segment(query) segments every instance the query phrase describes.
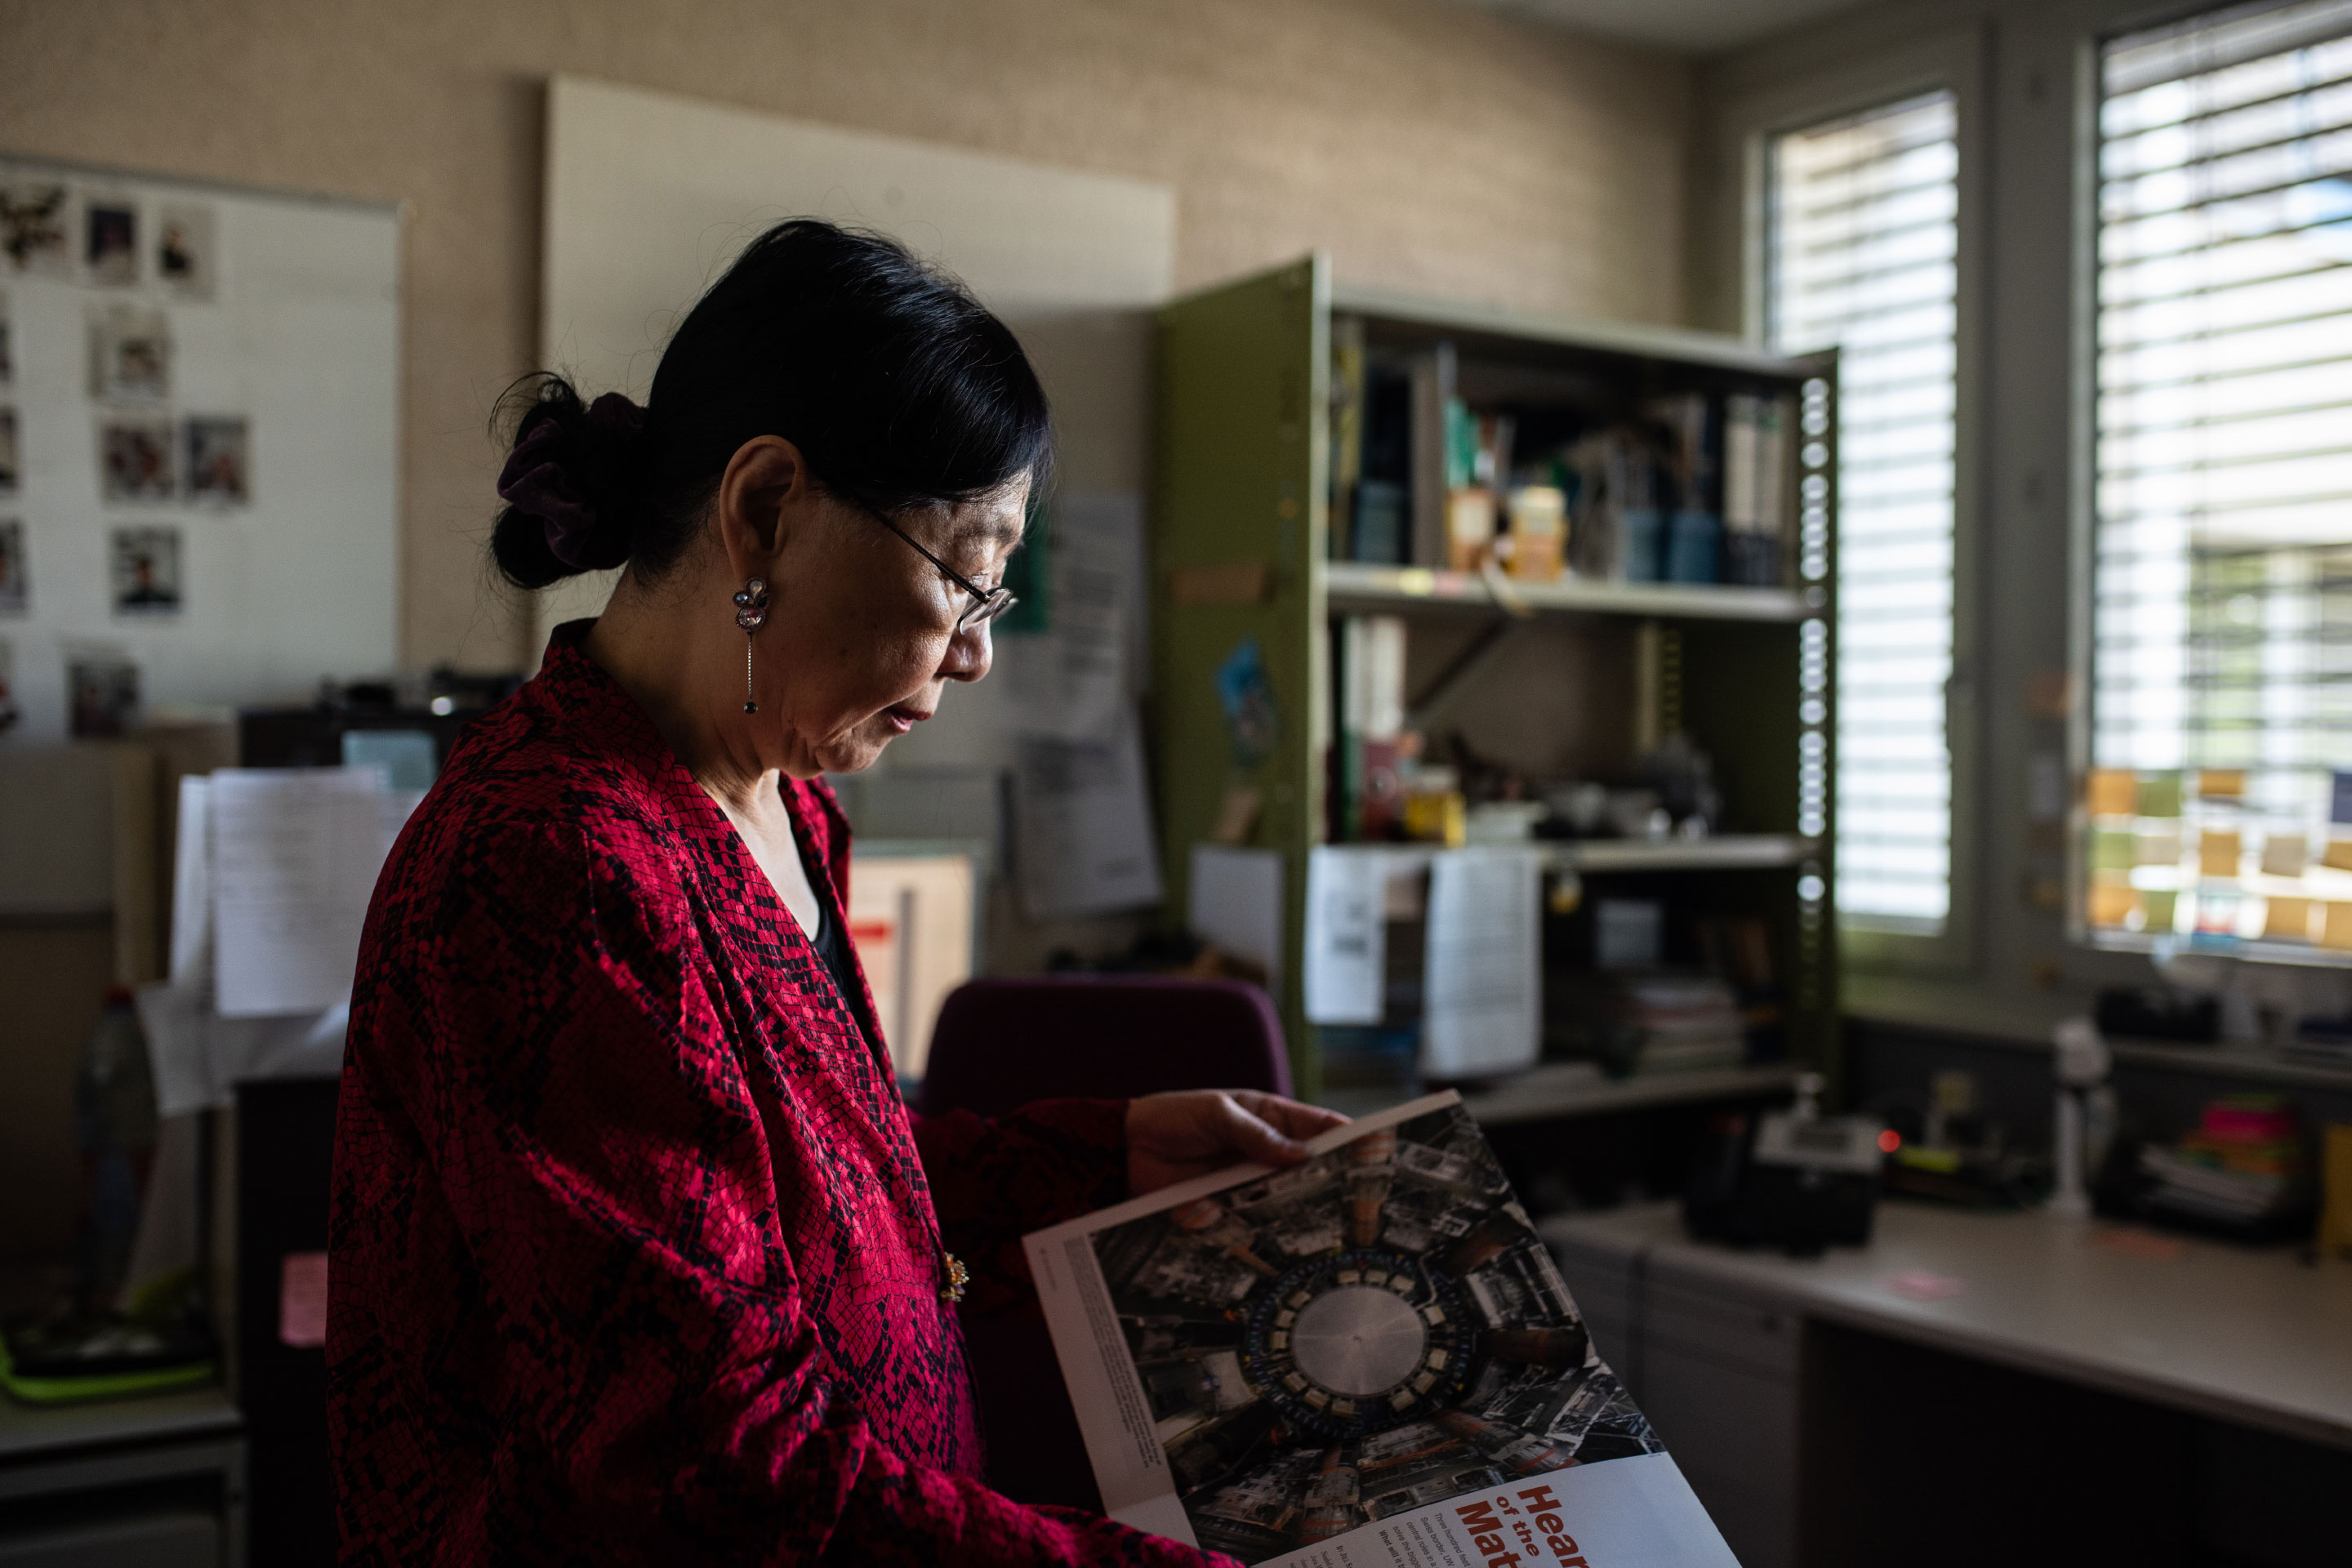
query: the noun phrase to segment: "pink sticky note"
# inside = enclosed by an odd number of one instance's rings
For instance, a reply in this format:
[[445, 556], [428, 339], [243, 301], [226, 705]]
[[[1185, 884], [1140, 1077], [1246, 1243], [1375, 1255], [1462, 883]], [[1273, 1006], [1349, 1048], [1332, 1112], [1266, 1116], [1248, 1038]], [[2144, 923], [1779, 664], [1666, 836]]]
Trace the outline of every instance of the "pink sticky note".
[[1925, 1302], [1948, 1299], [1962, 1293], [1965, 1285], [1960, 1279], [1921, 1269], [1913, 1269], [1889, 1276], [1883, 1283], [1889, 1291], [1908, 1300]]
[[279, 1337], [284, 1345], [298, 1348], [322, 1348], [326, 1338], [329, 1290], [329, 1256], [323, 1252], [285, 1255], [281, 1266], [280, 1316]]

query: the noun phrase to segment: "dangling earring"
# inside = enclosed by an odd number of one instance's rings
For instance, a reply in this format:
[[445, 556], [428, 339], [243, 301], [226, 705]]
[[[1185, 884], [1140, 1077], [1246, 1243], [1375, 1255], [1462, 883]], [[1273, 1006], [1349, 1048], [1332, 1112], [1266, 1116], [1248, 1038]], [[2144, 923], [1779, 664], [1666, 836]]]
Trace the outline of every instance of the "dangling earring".
[[736, 607], [735, 623], [746, 635], [746, 699], [741, 710], [747, 714], [756, 714], [758, 709], [753, 689], [752, 668], [752, 638], [766, 620], [770, 596], [764, 579], [752, 577], [731, 597]]

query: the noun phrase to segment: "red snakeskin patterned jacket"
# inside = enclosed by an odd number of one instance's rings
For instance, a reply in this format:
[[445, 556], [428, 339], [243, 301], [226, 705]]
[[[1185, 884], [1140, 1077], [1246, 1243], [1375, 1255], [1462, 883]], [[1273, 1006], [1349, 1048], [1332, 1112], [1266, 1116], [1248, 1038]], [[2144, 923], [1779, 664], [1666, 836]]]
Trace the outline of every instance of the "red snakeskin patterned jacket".
[[[943, 1241], [974, 1267], [976, 1300], [1027, 1289], [1018, 1234], [1124, 1197], [1123, 1101], [1049, 1101], [1001, 1120], [909, 1117], [896, 1091], [866, 986], [845, 998], [730, 826], [630, 700], [576, 647], [584, 622], [560, 632], [539, 678], [467, 731], [383, 868], [362, 942], [340, 1101], [332, 1212], [328, 1397], [344, 1563], [1183, 1563], [1226, 1562], [1071, 1510], [1019, 1506], [979, 1484], [981, 1449], [955, 1311], [941, 1301]], [[826, 788], [786, 781], [786, 797], [833, 920], [843, 919], [849, 836]]]

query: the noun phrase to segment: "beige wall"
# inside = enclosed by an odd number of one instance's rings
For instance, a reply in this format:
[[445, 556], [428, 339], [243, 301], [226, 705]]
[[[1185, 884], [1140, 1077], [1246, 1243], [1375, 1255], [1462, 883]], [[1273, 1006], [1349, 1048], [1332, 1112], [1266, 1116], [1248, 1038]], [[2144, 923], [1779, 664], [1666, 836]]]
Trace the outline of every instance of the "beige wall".
[[408, 662], [510, 668], [520, 660], [520, 622], [484, 584], [479, 555], [496, 461], [482, 435], [491, 400], [535, 353], [542, 83], [567, 71], [810, 119], [1168, 183], [1179, 191], [1178, 287], [1195, 287], [1322, 247], [1349, 282], [1639, 321], [1680, 321], [1687, 69], [1672, 58], [1424, 0], [0, 0], [0, 151], [411, 204], [405, 256], [403, 646]]

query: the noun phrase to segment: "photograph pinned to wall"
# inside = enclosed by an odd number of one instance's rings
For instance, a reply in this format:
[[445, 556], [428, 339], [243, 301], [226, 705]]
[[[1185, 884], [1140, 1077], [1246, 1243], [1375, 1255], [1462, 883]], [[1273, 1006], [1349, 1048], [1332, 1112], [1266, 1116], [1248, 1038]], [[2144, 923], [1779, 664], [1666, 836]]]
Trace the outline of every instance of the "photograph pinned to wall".
[[190, 500], [241, 505], [250, 500], [247, 421], [242, 416], [191, 416], [184, 422], [184, 481]]
[[0, 520], [0, 614], [21, 616], [29, 611], [29, 580], [27, 573], [23, 523], [19, 520]]
[[198, 204], [164, 204], [159, 213], [155, 256], [157, 277], [165, 288], [184, 300], [210, 300], [215, 292], [217, 265], [214, 210], [208, 205]]
[[100, 437], [101, 495], [108, 501], [170, 500], [174, 497], [173, 430], [169, 419], [119, 419], [100, 422]]
[[0, 637], [0, 734], [15, 727], [20, 717], [20, 712], [14, 697], [13, 646], [9, 639]]
[[147, 616], [177, 615], [182, 607], [182, 531], [175, 526], [151, 525], [112, 529], [110, 535], [110, 578], [112, 608], [116, 615]]
[[91, 395], [108, 401], [158, 402], [169, 397], [173, 346], [170, 319], [165, 310], [119, 303], [90, 310]]
[[0, 247], [16, 271], [69, 278], [73, 268], [72, 201], [70, 188], [61, 183], [47, 181], [17, 181], [0, 184]]
[[110, 286], [131, 286], [139, 282], [138, 210], [133, 197], [109, 195], [88, 196], [85, 205], [85, 262], [89, 281]]
[[117, 739], [124, 735], [135, 722], [139, 710], [140, 669], [127, 650], [114, 644], [70, 643], [65, 648], [70, 715], [69, 729], [73, 739]]
[[14, 407], [0, 407], [0, 495], [13, 495], [18, 490], [21, 473], [17, 416]]

